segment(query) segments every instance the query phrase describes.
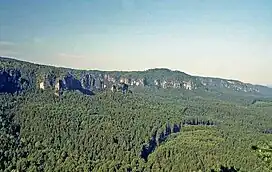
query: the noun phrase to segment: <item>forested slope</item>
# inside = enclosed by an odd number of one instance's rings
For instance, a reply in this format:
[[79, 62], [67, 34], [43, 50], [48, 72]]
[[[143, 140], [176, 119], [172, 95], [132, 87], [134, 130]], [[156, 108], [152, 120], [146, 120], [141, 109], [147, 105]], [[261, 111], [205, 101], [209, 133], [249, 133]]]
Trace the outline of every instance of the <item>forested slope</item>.
[[[242, 171], [269, 171], [265, 164], [250, 147], [262, 141], [267, 142], [272, 139], [271, 135], [262, 133], [264, 129], [271, 127], [271, 108], [261, 109], [219, 102], [191, 102], [187, 104], [167, 103], [160, 100], [149, 100], [135, 94], [131, 95], [123, 95], [119, 93], [103, 92], [95, 96], [88, 96], [75, 92], [68, 92], [60, 99], [48, 91], [37, 91], [35, 92], [28, 92], [17, 96], [1, 95], [2, 101], [1, 105], [2, 113], [1, 119], [9, 119], [1, 130], [6, 129], [2, 142], [1, 166], [2, 170], [18, 169], [20, 171], [152, 171], [191, 171], [217, 169], [222, 165], [230, 167], [234, 166]], [[149, 146], [155, 132], [156, 145], [146, 160], [140, 155], [144, 146]], [[162, 133], [164, 133], [164, 140], [159, 142]], [[181, 126], [180, 130], [175, 130], [175, 126]], [[212, 122], [214, 125], [207, 125], [207, 121]]]
[[[65, 77], [71, 70], [76, 79], [87, 71], [76, 70], [40, 65], [8, 59], [1, 59], [0, 64], [1, 69], [0, 92], [0, 171], [100, 171], [174, 171], [217, 171], [222, 170], [260, 172], [271, 171], [272, 113], [272, 102], [270, 98], [259, 95], [247, 94], [240, 92], [224, 92], [213, 89], [208, 90], [202, 89], [166, 88], [149, 85], [130, 86], [133, 94], [124, 94], [106, 89], [95, 91], [95, 95], [85, 94], [75, 89], [65, 89], [61, 95], [55, 96], [54, 91], [54, 86], [47, 89], [41, 89], [39, 85], [45, 75], [52, 78]], [[182, 74], [183, 79], [190, 79], [189, 75], [179, 72], [172, 77], [171, 71], [159, 69], [145, 72], [134, 72], [134, 77], [146, 77], [144, 81], [153, 81], [155, 76], [175, 78]], [[112, 72], [118, 75], [130, 76], [132, 73], [122, 72]], [[98, 79], [102, 78], [99, 73]]]

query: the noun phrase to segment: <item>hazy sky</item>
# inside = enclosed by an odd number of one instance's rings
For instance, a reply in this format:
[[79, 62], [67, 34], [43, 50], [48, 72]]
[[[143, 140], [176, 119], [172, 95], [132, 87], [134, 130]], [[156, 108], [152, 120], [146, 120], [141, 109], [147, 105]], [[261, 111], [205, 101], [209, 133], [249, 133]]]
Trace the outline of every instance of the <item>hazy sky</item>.
[[262, 84], [272, 83], [272, 0], [266, 0], [142, 0], [43, 0], [0, 0], [0, 55], [16, 57], [16, 58], [35, 62], [76, 68], [110, 70], [143, 70], [148, 68], [163, 67], [180, 70], [190, 74], [206, 76], [216, 76], [237, 79], [247, 82]]

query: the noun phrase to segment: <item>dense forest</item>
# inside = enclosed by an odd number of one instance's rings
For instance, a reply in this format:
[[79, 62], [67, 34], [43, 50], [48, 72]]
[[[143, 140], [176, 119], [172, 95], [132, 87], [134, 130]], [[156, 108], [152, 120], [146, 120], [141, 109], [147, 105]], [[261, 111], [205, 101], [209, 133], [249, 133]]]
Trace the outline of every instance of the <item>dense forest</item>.
[[35, 65], [30, 63], [22, 63], [11, 61], [1, 63], [1, 68], [7, 70], [11, 68], [22, 71], [20, 83], [16, 83], [23, 86], [16, 93], [3, 91], [5, 87], [2, 82], [0, 97], [0, 130], [1, 134], [0, 141], [0, 171], [84, 171], [104, 172], [111, 171], [132, 171], [137, 172], [150, 171], [189, 171], [222, 171], [261, 172], [272, 171], [272, 136], [271, 132], [272, 126], [272, 102], [269, 98], [255, 97], [238, 94], [219, 94], [215, 92], [191, 91], [180, 89], [142, 88], [134, 88], [132, 94], [125, 94], [108, 90], [96, 92], [95, 95], [87, 95], [77, 91], [66, 91], [60, 96], [56, 96], [52, 90], [41, 90], [32, 85], [38, 80], [41, 71], [63, 74], [69, 69]]

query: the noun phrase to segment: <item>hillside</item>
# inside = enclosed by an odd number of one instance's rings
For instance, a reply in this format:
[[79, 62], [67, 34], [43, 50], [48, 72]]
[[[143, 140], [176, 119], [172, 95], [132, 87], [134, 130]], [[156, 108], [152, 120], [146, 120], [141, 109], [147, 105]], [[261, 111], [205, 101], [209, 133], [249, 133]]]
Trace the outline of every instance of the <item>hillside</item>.
[[272, 97], [272, 88], [259, 85], [254, 85], [234, 80], [229, 80], [217, 78], [192, 76], [179, 71], [172, 71], [168, 69], [151, 69], [144, 71], [134, 71], [130, 72], [122, 71], [108, 71], [86, 70], [77, 70], [65, 68], [59, 68], [51, 66], [40, 65], [13, 59], [0, 57], [0, 69], [16, 70], [21, 75], [20, 77], [27, 81], [32, 88], [39, 88], [45, 89], [50, 87], [55, 89], [57, 84], [64, 86], [58, 89], [78, 90], [87, 94], [92, 94], [93, 91], [98, 90], [110, 89], [113, 85], [117, 85], [121, 83], [126, 83], [130, 88], [145, 87], [152, 87], [164, 89], [173, 89], [171, 88], [182, 90], [198, 91], [221, 94], [266, 97]]
[[[146, 71], [130, 72], [112, 72], [77, 70], [41, 65], [4, 58], [1, 58], [0, 65], [1, 70], [0, 91], [0, 159], [0, 171], [10, 171], [14, 170], [23, 171], [92, 171], [97, 172], [118, 171], [149, 172], [171, 171], [175, 172], [190, 171], [225, 171], [230, 168], [234, 171], [267, 172], [272, 170], [271, 146], [272, 138], [272, 100], [259, 91], [252, 90], [245, 92], [241, 89], [234, 89], [234, 86], [224, 87], [220, 83], [227, 80], [211, 78], [218, 85], [212, 85], [208, 78], [191, 76], [181, 72], [164, 69], [151, 69]], [[238, 82], [240, 87], [256, 89], [262, 87]], [[121, 87], [119, 91], [110, 89], [115, 85]]]

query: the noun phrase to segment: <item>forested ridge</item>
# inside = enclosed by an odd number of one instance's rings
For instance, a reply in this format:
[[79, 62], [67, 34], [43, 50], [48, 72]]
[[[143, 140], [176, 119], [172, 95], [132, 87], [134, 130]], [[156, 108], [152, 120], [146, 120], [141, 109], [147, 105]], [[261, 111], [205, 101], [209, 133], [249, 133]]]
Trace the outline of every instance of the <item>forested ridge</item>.
[[[0, 141], [0, 171], [106, 171], [174, 171], [224, 171], [258, 171], [262, 172], [272, 171], [271, 148], [272, 136], [270, 132], [272, 125], [272, 107], [270, 98], [253, 97], [240, 95], [233, 96], [228, 94], [222, 94], [219, 98], [217, 93], [211, 93], [196, 91], [145, 88], [133, 90], [133, 94], [124, 94], [108, 90], [99, 92], [92, 96], [86, 95], [76, 91], [65, 91], [63, 95], [55, 96], [52, 90], [43, 90], [32, 87], [28, 87], [15, 94], [0, 92], [0, 130], [1, 134]], [[27, 80], [40, 73], [37, 66], [23, 64], [24, 68], [20, 68], [18, 63], [2, 64], [5, 69], [12, 67], [22, 71], [28, 71], [28, 73], [22, 72], [22, 77]], [[61, 69], [46, 67], [55, 73], [65, 73]]]

